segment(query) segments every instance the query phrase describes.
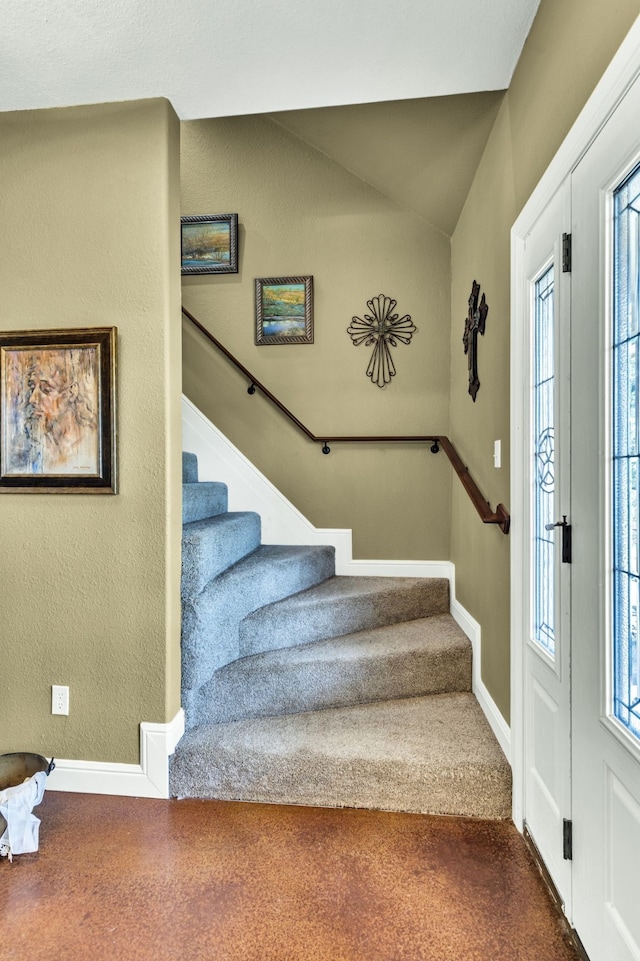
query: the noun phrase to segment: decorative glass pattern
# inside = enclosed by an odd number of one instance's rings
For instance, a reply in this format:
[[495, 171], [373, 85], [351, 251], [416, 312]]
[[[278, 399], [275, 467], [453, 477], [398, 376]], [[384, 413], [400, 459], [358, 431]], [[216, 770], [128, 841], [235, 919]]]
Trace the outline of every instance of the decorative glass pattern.
[[556, 577], [555, 554], [555, 533], [546, 527], [555, 523], [554, 400], [555, 375], [554, 358], [555, 353], [554, 292], [554, 269], [552, 265], [535, 283], [534, 296], [533, 404], [533, 429], [532, 444], [534, 463], [533, 526], [533, 639], [553, 658], [555, 654], [555, 587]]
[[640, 672], [638, 650], [640, 593], [639, 547], [640, 525], [640, 453], [638, 399], [640, 335], [639, 324], [640, 278], [639, 263], [640, 165], [614, 192], [614, 265], [613, 288], [612, 449], [613, 613], [613, 714], [640, 740]]

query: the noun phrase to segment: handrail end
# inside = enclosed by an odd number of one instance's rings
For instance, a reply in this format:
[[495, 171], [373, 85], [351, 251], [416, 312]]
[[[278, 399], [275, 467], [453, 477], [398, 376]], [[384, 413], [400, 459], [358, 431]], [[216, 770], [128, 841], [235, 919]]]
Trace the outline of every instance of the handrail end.
[[502, 532], [506, 535], [508, 535], [510, 528], [510, 515], [506, 508], [503, 504], [497, 504], [496, 513], [499, 518], [498, 524]]

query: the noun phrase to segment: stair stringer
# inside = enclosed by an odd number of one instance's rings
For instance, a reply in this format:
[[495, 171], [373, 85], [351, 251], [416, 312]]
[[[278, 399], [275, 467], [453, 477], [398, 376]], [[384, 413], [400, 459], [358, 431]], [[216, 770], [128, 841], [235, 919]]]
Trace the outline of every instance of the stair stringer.
[[336, 574], [354, 576], [443, 577], [453, 581], [453, 566], [450, 561], [356, 560], [352, 553], [352, 532], [348, 529], [318, 529], [269, 481], [184, 394], [182, 400], [183, 450], [192, 452], [198, 457], [199, 481], [223, 481], [228, 487], [229, 511], [252, 511], [260, 515], [262, 522], [262, 543], [286, 545], [329, 545], [335, 548]]

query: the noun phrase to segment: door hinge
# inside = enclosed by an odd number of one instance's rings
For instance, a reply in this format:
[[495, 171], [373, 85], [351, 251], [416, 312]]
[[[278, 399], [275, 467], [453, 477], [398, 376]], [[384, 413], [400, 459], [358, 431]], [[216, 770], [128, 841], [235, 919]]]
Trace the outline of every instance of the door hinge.
[[562, 238], [562, 272], [571, 272], [572, 268], [572, 235], [569, 233], [563, 233]]
[[572, 820], [564, 819], [563, 822], [563, 858], [566, 860], [572, 860], [573, 842]]
[[562, 527], [562, 563], [572, 563], [572, 525], [565, 523]]

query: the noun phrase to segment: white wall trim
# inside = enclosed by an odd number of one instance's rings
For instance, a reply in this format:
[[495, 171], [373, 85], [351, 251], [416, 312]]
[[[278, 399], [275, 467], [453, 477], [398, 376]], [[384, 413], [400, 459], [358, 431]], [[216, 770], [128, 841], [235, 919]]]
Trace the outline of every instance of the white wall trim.
[[526, 643], [525, 616], [523, 606], [526, 542], [521, 520], [525, 515], [525, 475], [524, 400], [522, 396], [526, 358], [524, 354], [523, 333], [526, 306], [524, 253], [526, 237], [539, 217], [580, 161], [640, 72], [640, 17], [638, 17], [514, 224], [511, 233], [511, 470], [512, 521], [511, 528], [511, 702], [513, 793], [513, 819], [517, 827], [522, 831], [524, 814], [524, 649]]
[[485, 685], [481, 676], [481, 626], [457, 600], [454, 595], [452, 582], [451, 614], [458, 625], [471, 641], [473, 670], [472, 679], [472, 690], [508, 762], [511, 763], [511, 730]]
[[140, 764], [131, 764], [59, 759], [55, 758], [55, 768], [47, 779], [47, 790], [81, 793], [106, 794], [152, 798], [169, 798], [168, 757], [172, 754], [184, 731], [185, 721], [182, 707], [171, 722], [164, 724], [140, 723]]
[[182, 395], [183, 450], [196, 454], [198, 461], [199, 479], [225, 482], [228, 488], [229, 511], [254, 511], [260, 515], [262, 523], [262, 541], [266, 544], [315, 545], [333, 545], [336, 552], [336, 574], [353, 576], [450, 577], [452, 566], [450, 561], [354, 560], [352, 553], [352, 532], [348, 529], [316, 529], [310, 522], [188, 398]]

